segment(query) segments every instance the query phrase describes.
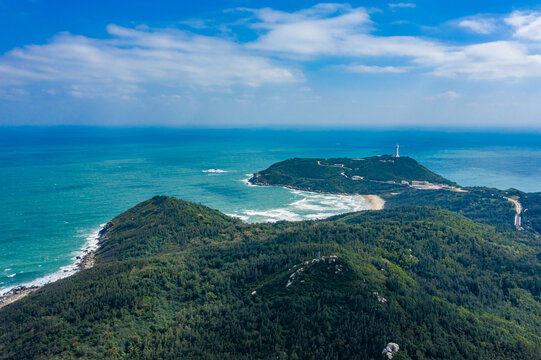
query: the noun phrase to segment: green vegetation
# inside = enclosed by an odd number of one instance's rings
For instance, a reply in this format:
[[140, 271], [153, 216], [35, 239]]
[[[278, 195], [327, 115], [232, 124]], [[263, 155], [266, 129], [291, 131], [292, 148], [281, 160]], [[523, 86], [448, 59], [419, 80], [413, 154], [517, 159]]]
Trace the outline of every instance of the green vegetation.
[[476, 221], [496, 226], [500, 230], [514, 230], [514, 225], [515, 209], [512, 203], [504, 198], [505, 193], [497, 189], [483, 188], [480, 187], [476, 188], [467, 188], [467, 192], [459, 192], [444, 190], [421, 190], [406, 188], [400, 190], [393, 193], [381, 194], [386, 201], [386, 207], [393, 208], [403, 206], [420, 205], [427, 206], [449, 210], [457, 213]]
[[389, 155], [383, 155], [359, 159], [337, 158], [334, 159], [320, 160], [320, 164], [326, 166], [337, 166], [344, 169], [345, 173], [348, 177], [361, 176], [368, 180], [381, 181], [390, 181], [399, 182], [403, 180], [411, 182], [415, 180], [441, 184], [454, 185], [452, 182], [429, 170], [410, 157], [401, 157], [397, 158]]
[[[464, 188], [460, 191], [454, 191], [458, 185], [432, 172], [409, 157], [396, 158], [389, 155], [361, 159], [291, 159], [274, 164], [267, 169], [256, 173], [250, 180], [253, 184], [283, 186], [302, 190], [331, 193], [378, 195], [384, 199], [386, 209], [404, 206], [427, 206], [445, 209], [458, 213], [476, 221], [496, 226], [500, 230], [514, 230], [515, 208], [505, 197], [515, 196], [525, 202], [524, 222], [527, 229], [541, 232], [541, 194], [528, 194], [512, 189], [506, 191], [483, 187]], [[412, 181], [427, 181], [433, 184], [441, 184], [443, 189], [435, 190], [417, 189], [409, 186]], [[406, 180], [408, 184], [401, 183]]]
[[274, 164], [266, 170], [257, 173], [250, 181], [255, 184], [288, 186], [306, 190], [339, 193], [350, 193], [379, 194], [402, 189], [401, 181], [427, 181], [438, 184], [455, 185], [452, 182], [430, 171], [411, 158], [407, 157], [396, 158], [389, 155], [356, 159], [339, 158], [335, 159], [291, 159]]
[[[397, 342], [401, 348], [393, 359], [535, 359], [541, 352], [541, 265], [536, 254], [540, 253], [539, 243], [525, 232], [502, 232], [445, 210], [423, 207], [407, 207], [338, 216], [327, 221], [267, 224], [245, 224], [203, 206], [168, 197], [155, 197], [112, 219], [97, 256], [95, 267], [49, 285], [0, 311], [0, 358], [5, 359], [297, 359], [382, 359], [381, 351], [388, 342]], [[319, 252], [325, 259], [316, 262]]]

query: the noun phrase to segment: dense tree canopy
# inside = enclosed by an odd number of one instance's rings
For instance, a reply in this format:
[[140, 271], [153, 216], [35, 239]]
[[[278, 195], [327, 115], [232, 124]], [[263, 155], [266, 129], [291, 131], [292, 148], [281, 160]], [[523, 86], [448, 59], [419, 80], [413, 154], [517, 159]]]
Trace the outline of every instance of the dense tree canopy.
[[529, 233], [501, 230], [445, 210], [425, 207], [405, 207], [373, 212], [347, 214], [323, 221], [281, 222], [274, 224], [246, 224], [203, 206], [168, 197], [155, 197], [112, 219], [97, 255], [95, 267], [49, 285], [0, 311], [0, 359], [51, 358], [146, 359], [381, 359], [383, 349], [389, 341], [401, 345], [393, 359], [535, 359], [541, 352], [541, 271], [539, 242]]
[[[541, 234], [541, 197], [539, 193], [529, 194], [513, 189], [505, 191], [493, 188], [481, 187], [466, 187], [456, 191], [458, 185], [427, 169], [412, 158], [384, 155], [358, 159], [307, 159], [299, 158], [291, 159], [274, 164], [267, 169], [256, 173], [250, 180], [253, 184], [283, 186], [303, 190], [330, 193], [380, 195], [385, 201], [385, 207], [390, 208], [411, 205], [441, 208], [456, 212], [476, 221], [496, 226], [501, 230], [512, 230], [514, 226], [515, 208], [506, 198], [513, 196], [524, 202], [525, 209], [523, 217], [527, 229]], [[428, 190], [411, 187], [412, 181], [427, 181], [433, 184], [443, 185], [442, 189]]]

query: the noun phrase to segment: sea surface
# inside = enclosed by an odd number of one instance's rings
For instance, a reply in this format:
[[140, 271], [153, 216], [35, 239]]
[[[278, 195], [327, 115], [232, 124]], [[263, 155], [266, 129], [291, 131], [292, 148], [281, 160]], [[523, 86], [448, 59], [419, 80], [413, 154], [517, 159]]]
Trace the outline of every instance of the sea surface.
[[145, 129], [130, 129], [83, 127], [43, 127], [11, 128], [0, 128], [0, 198], [3, 202], [0, 217], [0, 294], [18, 284], [41, 284], [75, 272], [74, 262], [85, 248], [94, 246], [97, 232], [103, 224], [134, 205], [155, 195], [164, 194], [203, 204], [250, 222], [315, 219], [346, 212], [368, 209], [369, 205], [362, 197], [315, 194], [281, 188], [249, 186], [246, 181], [251, 174], [281, 160], [296, 157], [360, 157], [394, 153], [395, 144], [400, 144], [401, 155], [413, 157], [430, 169], [464, 186], [490, 186], [502, 189], [513, 187], [523, 191], [541, 192], [541, 133], [460, 132], [456, 131], [387, 131], [365, 130], [331, 131], [270, 130], [190, 130], [157, 128]]

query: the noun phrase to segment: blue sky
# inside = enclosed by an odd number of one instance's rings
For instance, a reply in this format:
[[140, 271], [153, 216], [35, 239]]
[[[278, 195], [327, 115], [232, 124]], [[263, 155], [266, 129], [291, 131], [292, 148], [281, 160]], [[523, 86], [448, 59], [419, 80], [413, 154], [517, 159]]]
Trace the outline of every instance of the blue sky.
[[195, 2], [173, 1], [95, 1], [91, 2], [23, 0], [0, 0], [0, 125], [85, 125], [215, 127], [488, 127], [541, 128], [541, 6], [525, 1], [431, 1], [322, 3], [310, 1], [215, 1]]

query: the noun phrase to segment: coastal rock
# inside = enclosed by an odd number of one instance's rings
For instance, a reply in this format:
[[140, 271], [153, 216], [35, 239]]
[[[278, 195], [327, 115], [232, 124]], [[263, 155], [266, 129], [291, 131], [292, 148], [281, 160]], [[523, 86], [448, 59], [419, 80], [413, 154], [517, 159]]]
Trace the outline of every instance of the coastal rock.
[[99, 231], [98, 235], [100, 239], [101, 240], [106, 234], [109, 229], [114, 225], [112, 221], [110, 221]]
[[23, 285], [15, 287], [6, 293], [0, 296], [0, 309], [5, 306], [14, 302], [39, 289], [39, 286], [26, 286]]

